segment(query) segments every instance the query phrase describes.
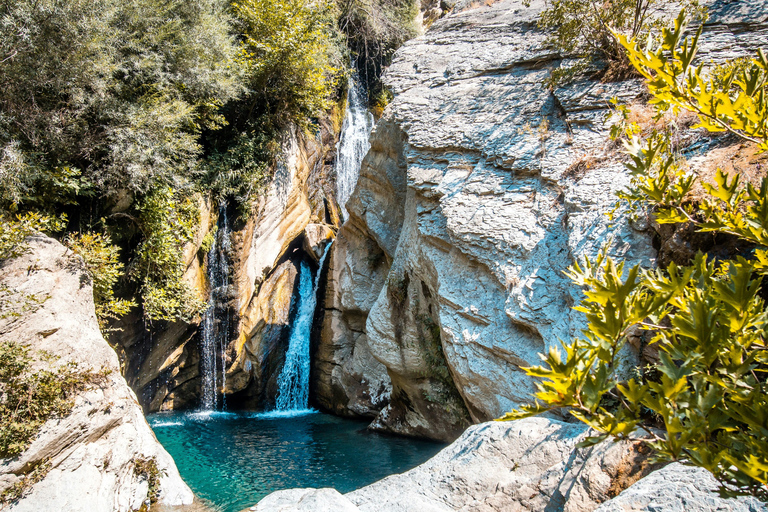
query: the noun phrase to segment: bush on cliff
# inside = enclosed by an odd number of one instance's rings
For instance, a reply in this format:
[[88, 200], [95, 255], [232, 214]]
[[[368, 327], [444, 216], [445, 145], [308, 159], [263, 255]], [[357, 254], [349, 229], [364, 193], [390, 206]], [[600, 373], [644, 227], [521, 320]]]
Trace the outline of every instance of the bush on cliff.
[[[527, 374], [541, 378], [536, 403], [508, 414], [505, 419], [518, 418], [562, 407], [600, 433], [590, 444], [609, 437], [628, 438], [641, 434], [660, 460], [686, 462], [707, 469], [718, 478], [726, 492], [751, 494], [768, 501], [768, 315], [761, 292], [768, 269], [768, 178], [757, 188], [719, 170], [713, 183], [700, 183], [704, 193], [694, 201], [690, 193], [698, 177], [686, 168], [666, 132], [654, 132], [644, 141], [637, 140], [638, 129], [630, 129], [627, 145], [634, 182], [624, 197], [647, 206], [660, 224], [693, 223], [700, 231], [727, 233], [753, 245], [750, 256], [717, 260], [701, 253], [688, 265], [671, 264], [665, 269], [642, 270], [637, 266], [630, 268], [601, 252], [596, 259], [574, 264], [569, 271], [572, 280], [585, 288], [585, 298], [576, 309], [584, 313], [588, 322], [584, 337], [565, 342], [542, 357], [547, 366], [526, 369]], [[687, 110], [697, 113], [700, 127], [716, 132], [728, 132], [763, 151], [768, 150], [768, 60], [762, 52], [749, 63], [709, 74], [693, 64], [701, 29], [692, 38], [683, 40], [686, 18], [682, 12], [673, 30], [664, 30], [660, 45], [644, 50], [633, 40], [618, 36], [632, 64], [646, 79], [657, 112]], [[623, 377], [620, 355], [629, 338], [645, 331], [658, 351], [658, 360], [627, 381]]]
[[[555, 70], [546, 84], [552, 87], [563, 84], [583, 74], [597, 74], [605, 81], [621, 80], [637, 75], [616, 35], [622, 35], [630, 39], [645, 40], [650, 32], [660, 30], [665, 24], [662, 8], [671, 0], [610, 0], [606, 2], [596, 2], [592, 0], [547, 0], [547, 8], [540, 14], [539, 25], [549, 33], [547, 42], [566, 56], [576, 57], [574, 61]], [[686, 11], [699, 17], [704, 16], [704, 10], [699, 7], [697, 0], [682, 0], [677, 4], [682, 4]]]

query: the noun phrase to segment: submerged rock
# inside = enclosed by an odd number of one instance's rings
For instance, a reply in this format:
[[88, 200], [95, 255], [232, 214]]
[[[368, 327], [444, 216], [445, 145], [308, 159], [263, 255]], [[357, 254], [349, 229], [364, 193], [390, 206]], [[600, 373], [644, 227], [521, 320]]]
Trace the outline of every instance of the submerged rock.
[[[75, 397], [72, 412], [65, 417], [47, 421], [26, 451], [14, 458], [0, 460], [0, 492], [17, 483], [35, 467], [42, 463], [50, 464], [50, 469], [42, 480], [34, 484], [24, 498], [8, 507], [11, 511], [125, 512], [139, 509], [148, 497], [149, 485], [147, 476], [142, 474], [142, 461], [154, 461], [158, 474], [159, 502], [169, 505], [192, 504], [193, 494], [180, 477], [173, 460], [158, 442], [146, 421], [135, 396], [122, 376], [117, 355], [101, 335], [95, 314], [91, 282], [81, 259], [50, 238], [39, 236], [29, 239], [30, 251], [16, 259], [5, 261], [0, 268], [0, 285], [24, 296], [33, 295], [42, 300], [39, 305], [28, 309], [20, 316], [3, 316], [0, 320], [0, 343], [16, 342], [28, 347], [33, 355], [38, 355], [38, 368], [75, 362], [82, 369], [105, 370], [106, 377]], [[53, 356], [40, 358], [44, 352]]]

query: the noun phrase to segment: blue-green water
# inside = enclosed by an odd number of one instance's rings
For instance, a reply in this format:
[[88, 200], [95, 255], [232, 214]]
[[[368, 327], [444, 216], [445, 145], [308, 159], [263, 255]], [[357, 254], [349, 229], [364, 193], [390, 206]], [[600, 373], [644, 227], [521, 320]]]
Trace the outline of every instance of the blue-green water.
[[333, 487], [343, 493], [351, 491], [392, 474], [403, 472], [425, 461], [439, 451], [444, 445], [430, 442], [382, 435], [367, 431], [365, 423], [318, 413], [312, 413], [283, 417], [267, 414], [245, 413], [207, 413], [162, 413], [150, 415], [148, 419], [158, 439], [175, 460], [181, 475], [197, 496], [224, 512], [236, 512], [254, 504], [273, 491], [295, 487]]

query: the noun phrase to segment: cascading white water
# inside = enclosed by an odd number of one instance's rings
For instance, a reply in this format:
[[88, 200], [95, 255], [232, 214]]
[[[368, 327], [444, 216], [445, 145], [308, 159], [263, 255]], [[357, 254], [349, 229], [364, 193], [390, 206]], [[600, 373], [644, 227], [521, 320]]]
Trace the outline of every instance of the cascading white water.
[[278, 378], [278, 393], [276, 399], [275, 410], [279, 412], [298, 411], [304, 411], [308, 408], [310, 363], [310, 333], [317, 302], [317, 292], [321, 273], [331, 245], [328, 244], [320, 261], [317, 274], [313, 280], [309, 266], [302, 260], [299, 276], [299, 289], [296, 319], [292, 328], [283, 368]]
[[[209, 306], [203, 315], [200, 372], [202, 380], [202, 395], [201, 406], [202, 410], [212, 411], [217, 409], [217, 390], [220, 379], [222, 389], [226, 383], [225, 349], [228, 341], [229, 327], [229, 315], [225, 313], [217, 318], [217, 306], [227, 294], [229, 284], [229, 274], [227, 252], [231, 249], [230, 231], [225, 204], [219, 207], [219, 215], [217, 236], [208, 253], [208, 261], [207, 274], [209, 286]], [[222, 396], [222, 409], [226, 405]], [[220, 361], [216, 356], [220, 353]]]
[[370, 147], [369, 139], [374, 123], [373, 115], [367, 109], [365, 92], [362, 86], [354, 77], [350, 77], [348, 84], [348, 102], [339, 142], [337, 146], [336, 176], [337, 184], [337, 199], [341, 208], [344, 219], [348, 218], [346, 204], [356, 185], [362, 161]]

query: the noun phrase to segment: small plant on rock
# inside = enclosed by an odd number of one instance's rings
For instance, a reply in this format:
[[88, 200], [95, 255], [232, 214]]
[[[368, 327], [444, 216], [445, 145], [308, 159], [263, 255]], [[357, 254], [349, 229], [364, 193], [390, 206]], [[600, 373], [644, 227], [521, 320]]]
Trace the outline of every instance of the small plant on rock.
[[[540, 15], [539, 26], [549, 32], [548, 42], [551, 46], [566, 55], [576, 57], [571, 63], [555, 70], [546, 84], [552, 88], [567, 83], [577, 77], [590, 74], [596, 74], [606, 81], [617, 81], [638, 75], [631, 64], [617, 35], [621, 34], [630, 39], [644, 40], [652, 31], [661, 29], [664, 23], [662, 9], [669, 0], [609, 0], [605, 3], [592, 0], [547, 0], [547, 7]], [[679, 2], [689, 12], [702, 17], [705, 11], [699, 7], [697, 0], [686, 0]]]
[[109, 236], [96, 233], [83, 233], [81, 234], [70, 234], [65, 241], [68, 247], [74, 252], [82, 257], [93, 280], [93, 290], [97, 316], [102, 327], [108, 319], [115, 319], [126, 314], [136, 305], [133, 301], [116, 298], [114, 292], [114, 287], [123, 274], [123, 265], [119, 260], [119, 248], [112, 244]]

